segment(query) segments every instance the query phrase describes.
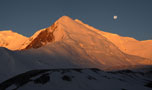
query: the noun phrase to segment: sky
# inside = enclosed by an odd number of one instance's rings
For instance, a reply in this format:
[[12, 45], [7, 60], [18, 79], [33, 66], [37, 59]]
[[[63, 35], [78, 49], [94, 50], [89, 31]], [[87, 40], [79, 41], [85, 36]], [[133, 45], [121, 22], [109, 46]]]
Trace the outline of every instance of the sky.
[[[45, 28], [51, 25], [60, 17], [65, 15], [70, 17], [73, 19], [78, 19], [84, 22], [85, 23], [103, 31], [114, 33], [118, 34], [122, 36], [127, 36], [132, 37], [138, 40], [147, 40], [152, 39], [152, 0], [0, 0], [0, 30], [11, 30], [13, 31], [29, 37], [38, 30]], [[115, 21], [113, 18], [113, 16], [118, 16], [118, 17]]]

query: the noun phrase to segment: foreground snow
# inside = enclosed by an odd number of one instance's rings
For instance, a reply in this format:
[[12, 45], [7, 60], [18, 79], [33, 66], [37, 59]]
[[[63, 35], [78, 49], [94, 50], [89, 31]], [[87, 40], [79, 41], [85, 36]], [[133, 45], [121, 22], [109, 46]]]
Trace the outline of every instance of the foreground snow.
[[16, 76], [3, 82], [4, 83], [0, 83], [0, 90], [151, 90], [152, 86], [150, 86], [152, 82], [152, 73], [151, 71], [143, 72], [126, 70], [109, 72], [105, 72], [98, 69], [92, 68], [88, 69], [53, 69], [35, 70], [29, 71], [27, 72]]

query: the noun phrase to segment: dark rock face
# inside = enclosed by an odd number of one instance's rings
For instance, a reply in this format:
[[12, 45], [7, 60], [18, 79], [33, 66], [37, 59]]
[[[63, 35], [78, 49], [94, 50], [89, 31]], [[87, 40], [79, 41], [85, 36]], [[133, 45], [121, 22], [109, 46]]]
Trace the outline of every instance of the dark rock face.
[[152, 88], [152, 81], [150, 81], [146, 84], [144, 85], [147, 87]]
[[47, 29], [41, 32], [40, 33], [37, 37], [37, 38], [34, 39], [25, 49], [35, 48], [35, 49], [40, 47], [44, 45], [48, 42], [50, 42], [54, 40], [53, 32], [49, 32]]
[[68, 81], [72, 81], [71, 77], [67, 76], [69, 75], [64, 75], [62, 78], [63, 80]]
[[44, 84], [50, 81], [50, 77], [48, 72], [47, 74], [44, 74], [35, 80], [34, 79], [34, 83], [39, 84]]
[[[26, 49], [35, 48], [33, 49], [39, 48], [45, 45], [49, 42], [51, 42], [55, 40], [55, 38], [53, 34], [55, 30], [57, 27], [54, 23], [53, 25], [47, 28], [43, 31], [41, 31], [37, 37], [33, 40], [32, 41], [25, 49]], [[31, 39], [32, 39], [32, 38], [31, 37]]]

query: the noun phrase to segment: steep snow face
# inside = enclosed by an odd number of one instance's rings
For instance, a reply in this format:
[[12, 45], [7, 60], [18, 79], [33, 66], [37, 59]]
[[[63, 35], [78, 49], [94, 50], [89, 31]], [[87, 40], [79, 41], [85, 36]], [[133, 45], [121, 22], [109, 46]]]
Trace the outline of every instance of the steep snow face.
[[97, 29], [88, 25], [77, 19], [75, 21], [81, 24], [82, 25], [83, 25], [89, 29], [95, 31], [99, 34], [100, 34], [105, 37], [119, 48], [119, 49], [128, 54], [135, 55], [146, 58], [152, 59], [152, 52], [151, 54], [152, 48], [152, 40], [139, 41], [133, 38], [129, 37], [123, 37], [116, 34], [106, 32], [100, 31]]
[[0, 31], [0, 47], [4, 47], [7, 48], [11, 50], [17, 50], [20, 49], [18, 48], [22, 46], [22, 45], [28, 38], [17, 33], [13, 32], [10, 30], [8, 31]]
[[93, 68], [83, 69], [78, 68], [76, 69], [46, 69], [34, 70], [23, 73], [16, 76], [1, 83], [0, 84], [0, 89], [3, 90], [72, 90], [70, 89], [75, 90], [151, 90], [152, 86], [151, 85], [152, 76], [152, 72], [137, 72], [129, 70], [118, 71], [114, 72], [105, 72], [98, 69]]

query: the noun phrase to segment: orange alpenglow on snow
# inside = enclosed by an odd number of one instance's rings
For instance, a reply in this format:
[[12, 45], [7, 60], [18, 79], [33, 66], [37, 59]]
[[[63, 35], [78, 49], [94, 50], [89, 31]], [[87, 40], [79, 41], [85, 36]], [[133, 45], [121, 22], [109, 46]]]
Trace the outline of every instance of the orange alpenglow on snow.
[[20, 47], [21, 47], [23, 43], [27, 40], [28, 40], [28, 38], [24, 36], [10, 30], [5, 30], [7, 31], [0, 31], [0, 46], [3, 47], [7, 48], [11, 50], [18, 50], [19, 48]]
[[[91, 67], [96, 67], [102, 69], [104, 69], [112, 67], [117, 67], [121, 68], [125, 66], [144, 65], [151, 65], [152, 63], [152, 53], [150, 53], [152, 50], [152, 42], [151, 40], [147, 41], [138, 41], [132, 38], [128, 37], [123, 37], [116, 34], [108, 33], [109, 32], [104, 32], [88, 25], [79, 20], [78, 19], [74, 20], [67, 16], [63, 16], [57, 20], [54, 24], [47, 28], [42, 29], [38, 31], [32, 36], [28, 38], [18, 34], [14, 33], [8, 35], [14, 38], [3, 38], [5, 37], [3, 31], [0, 32], [1, 37], [0, 38], [4, 41], [0, 40], [1, 46], [7, 48], [11, 50], [20, 50], [21, 53], [23, 49], [27, 53], [32, 55], [32, 61], [34, 57], [36, 59], [39, 57], [40, 62], [44, 62], [42, 57], [43, 56], [48, 57], [45, 59], [52, 60], [56, 60], [52, 62], [51, 62], [51, 66], [53, 62], [61, 61], [59, 57], [63, 57], [62, 58], [64, 62], [72, 63], [77, 66], [86, 67], [84, 66]], [[50, 64], [50, 61], [45, 60], [48, 61], [44, 63]], [[25, 57], [30, 61], [31, 58]], [[5, 42], [7, 42], [7, 45], [3, 44]], [[14, 40], [19, 40], [15, 43]], [[11, 43], [14, 42], [13, 44]]]
[[151, 54], [152, 48], [152, 40], [149, 40], [139, 41], [131, 37], [124, 37], [117, 34], [115, 34], [107, 32], [102, 31], [95, 28], [86, 24], [81, 21], [77, 19], [74, 21], [76, 21], [85, 26], [91, 30], [94, 30], [99, 34], [105, 37], [106, 38], [118, 47], [119, 49], [128, 54], [135, 55], [146, 58], [152, 59], [152, 52]]

